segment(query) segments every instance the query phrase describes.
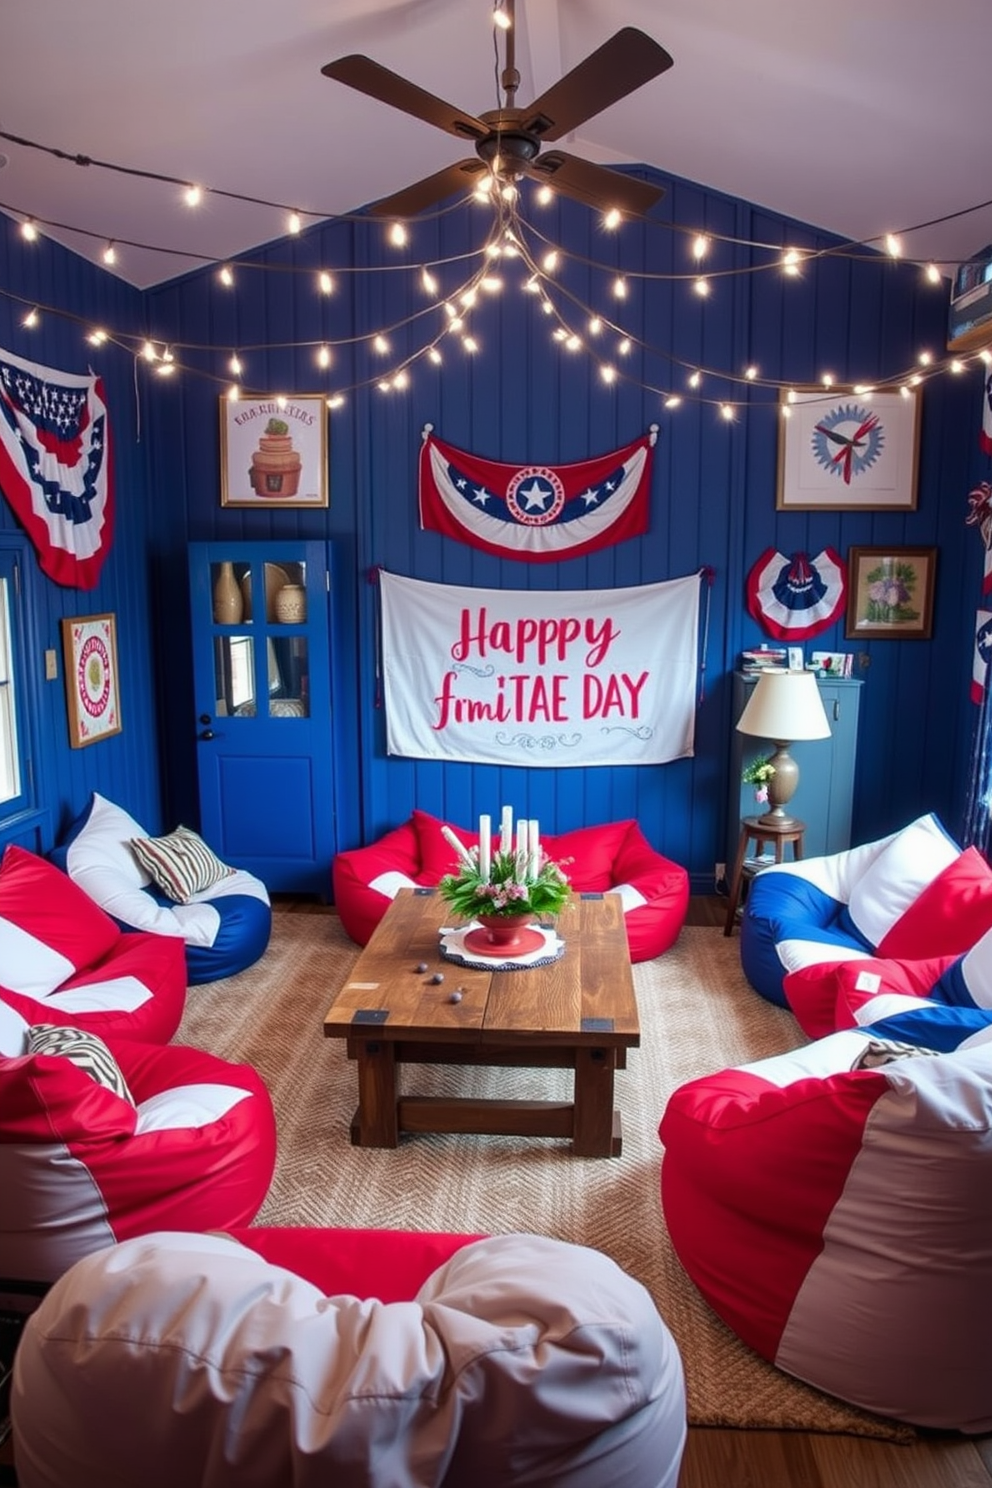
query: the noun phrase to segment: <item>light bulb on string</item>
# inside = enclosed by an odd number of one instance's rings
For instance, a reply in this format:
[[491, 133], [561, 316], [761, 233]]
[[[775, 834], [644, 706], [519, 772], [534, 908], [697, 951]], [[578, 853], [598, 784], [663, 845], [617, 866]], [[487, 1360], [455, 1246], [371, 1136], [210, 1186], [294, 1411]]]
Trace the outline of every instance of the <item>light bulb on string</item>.
[[330, 349], [325, 343], [317, 350], [316, 358], [318, 365], [322, 368], [328, 368], [331, 364], [331, 354]]
[[580, 337], [576, 334], [572, 332], [567, 338], [565, 343], [566, 349], [572, 352], [576, 352], [582, 348], [582, 342]]
[[894, 234], [888, 233], [885, 239], [886, 250], [892, 258], [900, 258], [902, 251], [900, 240]]
[[438, 292], [439, 287], [437, 278], [425, 267], [421, 270], [421, 283], [423, 288], [426, 293], [432, 296], [436, 296]]
[[155, 368], [156, 374], [162, 377], [168, 377], [173, 375], [175, 371], [175, 366], [173, 362], [162, 361]]
[[698, 261], [707, 255], [709, 248], [709, 238], [703, 234], [698, 234], [694, 239], [692, 247], [692, 253], [694, 258]]
[[587, 328], [591, 336], [598, 336], [602, 330], [602, 320], [599, 316], [594, 316], [589, 320]]
[[39, 323], [39, 314], [37, 308], [33, 307], [23, 317], [21, 323], [23, 327], [30, 329], [36, 327]]
[[554, 199], [554, 193], [551, 187], [545, 184], [538, 188], [535, 194], [535, 199], [538, 204], [544, 206], [549, 205]]
[[117, 256], [114, 242], [109, 241], [103, 251], [102, 258], [104, 264], [110, 266], [116, 263]]
[[241, 377], [243, 370], [243, 365], [237, 354], [232, 354], [228, 364], [229, 370], [234, 377]]
[[141, 355], [148, 363], [155, 363], [158, 359], [158, 355], [152, 342], [146, 339], [141, 350]]
[[544, 256], [542, 260], [542, 267], [546, 273], [552, 273], [556, 270], [559, 260], [559, 255], [557, 250], [550, 250]]
[[726, 421], [733, 421], [735, 417], [735, 410], [732, 404], [724, 403], [720, 407], [720, 416]]
[[287, 223], [288, 233], [293, 236], [297, 235], [301, 232], [302, 224], [301, 218], [299, 212], [295, 210], [289, 214]]
[[781, 262], [785, 273], [790, 276], [799, 276], [801, 260], [800, 255], [796, 249], [788, 249], [783, 255]]
[[473, 354], [479, 350], [479, 344], [475, 336], [467, 335], [462, 338], [462, 345], [464, 350], [469, 354]]
[[227, 396], [229, 402], [235, 403], [240, 400], [240, 389], [237, 383], [230, 385]]
[[342, 394], [334, 394], [326, 399], [328, 409], [334, 410], [338, 409], [345, 405], [346, 400]]
[[615, 383], [617, 376], [616, 369], [612, 366], [608, 364], [603, 364], [600, 368], [600, 373], [602, 380], [608, 384]]
[[184, 200], [186, 205], [191, 208], [195, 208], [201, 204], [203, 192], [200, 186], [193, 184], [189, 184], [186, 189], [184, 195]]
[[389, 354], [390, 344], [385, 336], [380, 333], [373, 338], [373, 346], [375, 351], [381, 355]]
[[333, 293], [335, 288], [335, 283], [331, 274], [327, 270], [322, 270], [319, 275], [318, 280], [319, 291], [325, 295], [329, 295]]
[[218, 277], [221, 283], [226, 287], [232, 287], [234, 283], [234, 278], [232, 270], [228, 265], [223, 265], [218, 273]]
[[512, 24], [510, 17], [498, 4], [493, 10], [492, 15], [493, 25], [505, 31], [510, 29]]
[[927, 282], [937, 285], [941, 283], [942, 277], [939, 269], [936, 264], [931, 262], [926, 267], [924, 272]]
[[609, 231], [614, 231], [619, 228], [622, 222], [622, 216], [619, 210], [615, 207], [609, 209], [605, 214], [602, 220], [602, 224], [605, 229]]
[[428, 351], [428, 356], [431, 362], [436, 365], [442, 364], [443, 360], [442, 354], [436, 346], [431, 346]]
[[705, 277], [699, 277], [694, 282], [693, 288], [696, 294], [701, 297], [707, 297], [710, 292], [710, 283]]
[[288, 401], [285, 395], [279, 394], [275, 400], [277, 406], [282, 412], [287, 408]]
[[700, 371], [697, 369], [692, 372], [688, 378], [688, 386], [693, 389], [697, 389], [701, 386], [702, 377]]
[[677, 395], [670, 395], [664, 399], [664, 407], [669, 410], [673, 410], [681, 406], [683, 400], [681, 396]]
[[108, 333], [102, 329], [96, 328], [88, 335], [87, 340], [94, 345], [101, 345], [107, 341], [108, 337]]
[[923, 366], [931, 366], [933, 359], [932, 353], [926, 350], [919, 353], [918, 360], [919, 364]]
[[746, 380], [751, 381], [755, 380], [758, 374], [758, 368], [754, 365], [749, 365], [745, 370], [744, 376]]
[[620, 299], [627, 299], [628, 290], [626, 280], [621, 276], [617, 276], [613, 283], [612, 291], [615, 298]]
[[624, 337], [619, 342], [616, 349], [619, 356], [627, 356], [631, 349], [631, 342], [628, 337]]
[[33, 219], [28, 218], [22, 222], [20, 230], [22, 237], [29, 242], [33, 242], [37, 240], [38, 236], [38, 231]]
[[393, 246], [400, 247], [405, 246], [408, 241], [408, 235], [405, 226], [399, 222], [393, 222], [389, 228], [388, 237], [389, 241]]

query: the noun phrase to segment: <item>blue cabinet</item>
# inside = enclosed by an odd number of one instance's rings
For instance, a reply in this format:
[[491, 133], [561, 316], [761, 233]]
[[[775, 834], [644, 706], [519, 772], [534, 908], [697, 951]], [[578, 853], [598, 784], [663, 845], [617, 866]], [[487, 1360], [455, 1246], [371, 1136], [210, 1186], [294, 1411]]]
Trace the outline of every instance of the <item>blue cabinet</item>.
[[[863, 681], [852, 679], [818, 678], [818, 688], [832, 733], [828, 739], [800, 742], [790, 745], [790, 752], [799, 767], [800, 779], [788, 811], [806, 823], [804, 854], [809, 857], [842, 851], [850, 846], [860, 698]], [[756, 757], [765, 757], [773, 751], [775, 743], [737, 732], [736, 724], [758, 678], [752, 674], [735, 673], [733, 680], [731, 764], [726, 862], [732, 865], [737, 852], [741, 818], [760, 814], [767, 808], [755, 802], [753, 786], [742, 784], [740, 778], [744, 764]]]

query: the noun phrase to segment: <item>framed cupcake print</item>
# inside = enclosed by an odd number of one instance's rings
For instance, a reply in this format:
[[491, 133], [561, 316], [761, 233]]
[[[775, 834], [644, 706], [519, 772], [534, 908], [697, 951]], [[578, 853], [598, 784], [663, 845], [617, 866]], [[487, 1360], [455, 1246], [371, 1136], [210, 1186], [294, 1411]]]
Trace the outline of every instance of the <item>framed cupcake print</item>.
[[279, 508], [328, 507], [328, 412], [325, 398], [320, 395], [269, 396], [258, 398], [220, 399], [221, 505], [227, 507], [255, 507], [271, 511]]

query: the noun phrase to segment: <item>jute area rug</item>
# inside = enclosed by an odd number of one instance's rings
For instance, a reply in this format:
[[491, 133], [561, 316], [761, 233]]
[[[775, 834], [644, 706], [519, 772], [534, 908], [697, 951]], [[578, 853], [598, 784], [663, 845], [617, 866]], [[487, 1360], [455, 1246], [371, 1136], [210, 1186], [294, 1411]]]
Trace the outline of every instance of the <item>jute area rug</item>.
[[[271, 945], [259, 964], [235, 977], [190, 989], [177, 1040], [256, 1067], [265, 1080], [275, 1105], [279, 1142], [275, 1177], [256, 1224], [432, 1229], [490, 1233], [537, 1232], [600, 1249], [646, 1286], [678, 1343], [686, 1373], [691, 1425], [786, 1429], [912, 1439], [912, 1430], [868, 1415], [785, 1376], [753, 1353], [712, 1313], [683, 1271], [668, 1238], [658, 1195], [662, 1151], [656, 1131], [668, 1094], [682, 1082], [717, 1069], [784, 1051], [805, 1041], [791, 1013], [767, 1003], [749, 988], [740, 970], [738, 942], [712, 927], [686, 927], [668, 954], [634, 968], [642, 1041], [615, 1079], [623, 1126], [623, 1153], [619, 1159], [579, 1159], [562, 1140], [468, 1135], [405, 1135], [394, 1151], [352, 1147], [348, 1130], [356, 1105], [356, 1074], [341, 1041], [322, 1037], [322, 1018], [358, 954], [333, 913], [276, 912]], [[571, 1099], [569, 1071], [406, 1066], [403, 1072], [404, 1093], [465, 1093], [525, 1099]]]

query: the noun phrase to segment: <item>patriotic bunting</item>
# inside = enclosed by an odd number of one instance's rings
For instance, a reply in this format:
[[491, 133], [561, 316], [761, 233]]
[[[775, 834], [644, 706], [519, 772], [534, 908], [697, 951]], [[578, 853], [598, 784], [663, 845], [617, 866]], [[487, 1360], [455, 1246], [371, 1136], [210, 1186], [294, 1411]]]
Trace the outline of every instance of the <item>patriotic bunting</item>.
[[992, 454], [992, 367], [987, 371], [984, 388], [982, 424], [979, 437], [980, 448], [987, 454]]
[[987, 666], [992, 649], [992, 611], [988, 607], [992, 601], [992, 485], [983, 481], [968, 494], [969, 512], [965, 519], [967, 525], [977, 525], [983, 543], [984, 557], [982, 588], [982, 606], [977, 610], [971, 696], [975, 704], [982, 704]]
[[424, 427], [419, 466], [420, 526], [499, 556], [531, 562], [550, 562], [583, 555], [647, 532], [650, 484], [657, 425], [652, 425], [648, 434], [622, 449], [588, 460], [561, 466], [519, 465], [482, 459], [435, 439], [429, 424]]
[[0, 348], [0, 488], [37, 550], [41, 568], [56, 584], [83, 589], [94, 588], [112, 539], [114, 498], [109, 420], [101, 378], [57, 371], [21, 359]]
[[845, 607], [846, 577], [843, 561], [833, 549], [826, 548], [812, 561], [801, 551], [790, 558], [768, 547], [752, 567], [747, 580], [747, 602], [749, 613], [774, 637], [791, 641], [800, 641], [816, 635], [833, 623]]

